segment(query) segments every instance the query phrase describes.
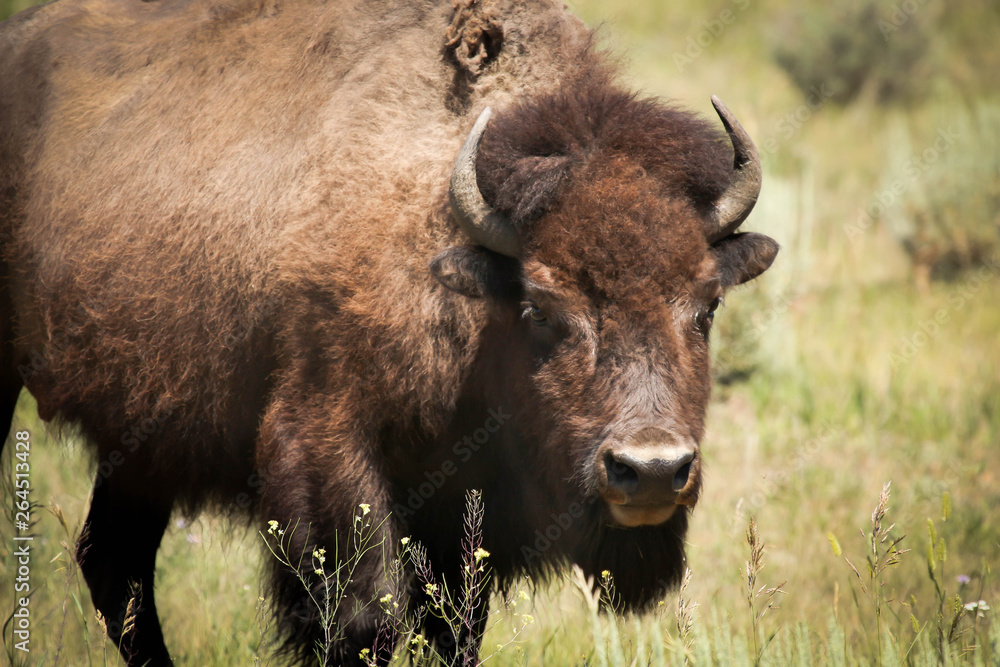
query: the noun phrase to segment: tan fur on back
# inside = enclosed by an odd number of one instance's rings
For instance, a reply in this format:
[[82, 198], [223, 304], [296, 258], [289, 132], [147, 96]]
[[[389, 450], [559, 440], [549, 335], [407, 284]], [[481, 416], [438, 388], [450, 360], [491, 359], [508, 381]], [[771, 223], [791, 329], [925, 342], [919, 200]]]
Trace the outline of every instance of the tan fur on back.
[[[426, 296], [441, 289], [431, 280], [426, 263], [440, 249], [461, 240], [445, 210], [447, 176], [455, 153], [476, 114], [487, 104], [500, 106], [571, 69], [587, 34], [559, 3], [487, 3], [483, 10], [504, 18], [504, 51], [476, 80], [446, 48], [454, 11], [449, 2], [383, 2], [62, 0], [4, 24], [0, 50], [0, 229], [5, 259], [12, 268], [20, 361], [42, 349], [48, 365], [28, 381], [44, 418], [82, 419], [92, 434], [166, 412], [178, 423], [202, 424], [204, 434], [176, 433], [171, 456], [196, 456], [210, 437], [223, 447], [245, 449], [256, 430], [262, 396], [272, 380], [246, 371], [294, 368], [288, 343], [304, 292], [322, 292], [329, 308], [347, 312], [359, 332], [370, 326], [373, 358], [382, 368], [387, 389], [405, 397], [416, 383], [424, 396], [456, 390], [451, 356], [475, 351], [444, 349], [430, 333], [443, 318]], [[409, 408], [433, 422], [433, 409], [417, 405]], [[104, 415], [87, 414], [87, 406], [108, 405]], [[98, 448], [111, 449], [119, 439], [114, 432]], [[317, 332], [316, 349], [335, 332]]]

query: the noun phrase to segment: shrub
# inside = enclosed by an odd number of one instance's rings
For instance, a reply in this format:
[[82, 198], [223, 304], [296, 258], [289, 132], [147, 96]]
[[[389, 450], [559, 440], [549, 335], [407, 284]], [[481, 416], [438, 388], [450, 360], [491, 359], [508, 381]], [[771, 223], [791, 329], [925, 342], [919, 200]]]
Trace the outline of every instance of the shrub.
[[906, 16], [905, 20], [892, 22], [892, 16], [883, 16], [873, 1], [854, 4], [836, 3], [792, 10], [780, 21], [781, 31], [773, 40], [772, 54], [776, 62], [807, 97], [821, 90], [836, 104], [847, 105], [869, 87], [878, 102], [884, 103], [909, 101], [920, 96], [926, 82], [928, 35], [917, 17]]
[[[1000, 104], [993, 102], [977, 102], [970, 108], [953, 105], [933, 113], [933, 129], [920, 130], [921, 142], [910, 139], [915, 134], [912, 121], [899, 122], [889, 146], [895, 154], [882, 178], [882, 189], [911, 180], [915, 170], [919, 171], [919, 187], [908, 188], [899, 205], [886, 207], [885, 219], [891, 232], [911, 259], [919, 281], [955, 278], [962, 270], [971, 268], [1000, 255]], [[944, 135], [951, 143], [941, 151]]]

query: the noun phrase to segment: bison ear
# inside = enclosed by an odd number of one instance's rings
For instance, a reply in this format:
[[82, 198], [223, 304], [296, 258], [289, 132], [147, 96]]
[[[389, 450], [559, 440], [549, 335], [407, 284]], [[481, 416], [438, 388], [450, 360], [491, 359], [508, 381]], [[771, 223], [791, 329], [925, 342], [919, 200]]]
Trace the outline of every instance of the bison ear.
[[778, 243], [765, 235], [754, 233], [740, 233], [731, 235], [716, 243], [713, 247], [716, 256], [722, 284], [726, 288], [744, 283], [757, 277], [771, 265], [775, 258], [779, 249]]
[[430, 271], [440, 283], [452, 291], [470, 298], [481, 298], [488, 297], [498, 299], [513, 296], [516, 291], [519, 263], [514, 259], [491, 251], [480, 246], [457, 246], [448, 249], [436, 256], [430, 263]]

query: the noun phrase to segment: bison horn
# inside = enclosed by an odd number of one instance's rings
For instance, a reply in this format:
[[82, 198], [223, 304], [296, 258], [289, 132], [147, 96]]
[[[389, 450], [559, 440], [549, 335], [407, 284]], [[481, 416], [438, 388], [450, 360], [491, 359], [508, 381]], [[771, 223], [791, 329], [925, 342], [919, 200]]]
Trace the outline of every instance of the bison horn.
[[449, 197], [452, 210], [459, 226], [473, 242], [495, 252], [515, 258], [518, 253], [518, 240], [508, 218], [490, 207], [484, 199], [478, 186], [476, 170], [476, 161], [481, 140], [493, 112], [488, 106], [480, 115], [463, 145], [454, 164], [450, 182]]
[[734, 168], [730, 184], [715, 203], [710, 218], [712, 225], [708, 232], [708, 241], [712, 243], [731, 234], [748, 217], [756, 202], [760, 191], [762, 176], [760, 161], [756, 147], [746, 131], [732, 113], [716, 96], [711, 96], [712, 103], [721, 119], [730, 138], [734, 152]]

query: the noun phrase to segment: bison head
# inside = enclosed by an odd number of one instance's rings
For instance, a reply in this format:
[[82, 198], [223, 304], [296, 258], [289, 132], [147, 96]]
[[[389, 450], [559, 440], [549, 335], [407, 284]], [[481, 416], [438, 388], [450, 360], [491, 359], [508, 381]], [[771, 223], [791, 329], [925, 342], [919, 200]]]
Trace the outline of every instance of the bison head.
[[[561, 492], [585, 500], [593, 525], [568, 542], [566, 556], [593, 571], [618, 561], [622, 543], [668, 544], [669, 579], [683, 560], [682, 540], [688, 511], [697, 503], [702, 479], [701, 441], [710, 389], [708, 341], [713, 318], [726, 289], [760, 275], [775, 259], [777, 243], [757, 233], [734, 233], [756, 203], [761, 181], [760, 161], [752, 141], [730, 111], [716, 97], [712, 100], [727, 132], [728, 141], [705, 121], [655, 102], [612, 91], [589, 94], [565, 91], [509, 109], [492, 121], [489, 108], [481, 114], [458, 156], [451, 179], [450, 200], [456, 222], [475, 245], [450, 248], [435, 259], [431, 267], [438, 280], [456, 293], [490, 302], [497, 359], [490, 375], [502, 402], [513, 400], [523, 466], [536, 466], [544, 505], [567, 503]], [[639, 605], [649, 601], [652, 587], [644, 584], [627, 597]]]

